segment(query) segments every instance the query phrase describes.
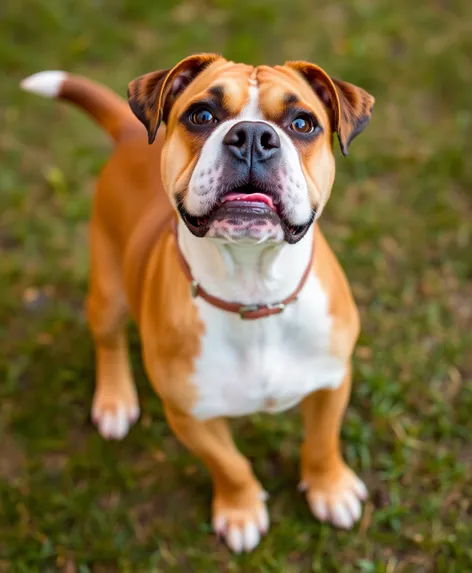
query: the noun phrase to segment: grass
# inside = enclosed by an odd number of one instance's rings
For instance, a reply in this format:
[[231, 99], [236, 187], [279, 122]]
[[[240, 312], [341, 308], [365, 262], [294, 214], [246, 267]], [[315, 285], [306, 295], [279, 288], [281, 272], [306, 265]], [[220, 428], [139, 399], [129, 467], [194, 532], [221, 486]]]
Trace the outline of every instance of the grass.
[[[472, 259], [470, 252], [472, 225], [472, 163], [469, 159], [471, 129], [470, 82], [472, 75], [472, 6], [469, 1], [341, 0], [155, 0], [4, 0], [0, 9], [0, 341], [0, 572], [159, 572], [322, 573], [464, 572], [472, 570], [472, 426]], [[89, 411], [93, 387], [93, 351], [81, 308], [87, 281], [87, 223], [94, 179], [110, 150], [104, 135], [80, 112], [18, 91], [19, 79], [41, 69], [63, 69], [86, 74], [124, 93], [129, 79], [153, 69], [169, 66], [190, 53], [203, 50], [221, 51], [228, 57], [252, 63], [274, 63], [296, 58], [315, 61], [335, 76], [363, 86], [378, 98], [373, 120], [367, 131], [354, 142], [347, 160], [338, 155], [338, 171], [333, 195], [322, 224], [349, 277], [362, 314], [363, 330], [355, 361], [355, 384], [343, 431], [345, 457], [366, 481], [372, 494], [359, 527], [354, 532], [338, 532], [314, 521], [297, 490], [300, 427], [297, 412], [274, 417], [260, 416], [236, 422], [238, 440], [271, 495], [272, 532], [252, 555], [233, 557], [209, 532], [210, 481], [203, 467], [176, 441], [163, 419], [162, 408], [142, 372], [137, 336], [133, 329], [133, 356], [144, 415], [123, 443], [104, 443], [89, 424]]]

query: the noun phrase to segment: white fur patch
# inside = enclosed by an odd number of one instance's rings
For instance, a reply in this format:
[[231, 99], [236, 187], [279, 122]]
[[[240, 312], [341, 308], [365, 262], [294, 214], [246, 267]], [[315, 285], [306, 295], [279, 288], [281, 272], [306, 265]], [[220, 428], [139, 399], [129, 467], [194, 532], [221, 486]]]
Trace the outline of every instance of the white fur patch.
[[[254, 321], [243, 320], [237, 315], [215, 308], [202, 299], [196, 299], [200, 317], [205, 327], [201, 353], [196, 362], [192, 382], [197, 391], [197, 400], [193, 409], [193, 415], [202, 420], [221, 416], [234, 417], [260, 412], [278, 412], [292, 407], [313, 391], [323, 388], [338, 388], [344, 377], [347, 365], [330, 352], [332, 320], [329, 314], [329, 300], [317, 277], [312, 275], [301, 292], [298, 301], [287, 307], [283, 313]], [[185, 257], [190, 263], [193, 275], [210, 293], [221, 298], [249, 304], [259, 301], [278, 302], [295, 290], [310, 257], [312, 230], [298, 244], [273, 247], [273, 254], [265, 253], [266, 260], [264, 264], [264, 246], [249, 246], [243, 256], [241, 248], [214, 244], [207, 249], [203, 245], [209, 241], [194, 238], [181, 223], [179, 233], [179, 241]]]
[[121, 440], [127, 435], [130, 428], [139, 418], [140, 411], [138, 405], [127, 404], [123, 401], [117, 400], [113, 409], [108, 406], [111, 404], [102, 404], [100, 400], [100, 396], [95, 396], [92, 408], [92, 421], [97, 427], [99, 434], [105, 439]]
[[261, 111], [259, 107], [259, 89], [255, 80], [249, 80], [249, 95], [247, 105], [242, 109], [237, 121], [245, 120], [248, 121], [254, 121], [261, 120], [262, 116]]
[[360, 519], [362, 512], [362, 507], [361, 502], [366, 500], [368, 495], [367, 489], [364, 483], [354, 474], [349, 469], [341, 478], [339, 482], [330, 484], [331, 490], [326, 491], [322, 490], [310, 489], [308, 484], [300, 484], [300, 490], [305, 491], [309, 506], [313, 514], [319, 521], [332, 523], [335, 527], [348, 530], [352, 528], [356, 522]]
[[119, 440], [123, 438], [128, 433], [129, 425], [126, 415], [125, 409], [120, 409], [115, 413], [106, 413], [101, 417], [99, 417], [98, 426], [100, 435], [106, 439], [113, 438]]
[[34, 74], [22, 80], [19, 86], [26, 91], [28, 91], [47, 97], [53, 98], [58, 97], [63, 83], [67, 76], [67, 73], [63, 71], [42, 71]]
[[241, 510], [231, 511], [220, 510], [214, 514], [212, 522], [215, 533], [220, 537], [224, 538], [229, 548], [235, 553], [248, 552], [252, 551], [259, 543], [262, 536], [268, 532], [270, 522], [268, 512], [265, 503], [266, 497], [265, 492], [261, 492], [261, 498], [262, 504], [258, 507], [251, 508], [245, 512]]

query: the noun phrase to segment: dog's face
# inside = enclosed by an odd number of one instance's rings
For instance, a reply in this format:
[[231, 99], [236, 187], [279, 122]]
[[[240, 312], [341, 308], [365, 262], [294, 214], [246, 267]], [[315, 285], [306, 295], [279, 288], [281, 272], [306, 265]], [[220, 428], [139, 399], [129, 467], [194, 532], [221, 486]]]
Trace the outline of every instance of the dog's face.
[[162, 119], [168, 127], [162, 154], [162, 170], [164, 186], [184, 223], [195, 236], [245, 243], [280, 242], [296, 243], [303, 237], [328, 200], [334, 178], [333, 133], [337, 132], [344, 155], [350, 142], [365, 126], [369, 120], [374, 98], [361, 89], [349, 84], [332, 79], [319, 67], [302, 62], [290, 62], [282, 66], [265, 66], [255, 67], [229, 62], [217, 55], [206, 54], [189, 57], [171, 70], [148, 74], [129, 83], [129, 99], [132, 110], [148, 129], [151, 144]]

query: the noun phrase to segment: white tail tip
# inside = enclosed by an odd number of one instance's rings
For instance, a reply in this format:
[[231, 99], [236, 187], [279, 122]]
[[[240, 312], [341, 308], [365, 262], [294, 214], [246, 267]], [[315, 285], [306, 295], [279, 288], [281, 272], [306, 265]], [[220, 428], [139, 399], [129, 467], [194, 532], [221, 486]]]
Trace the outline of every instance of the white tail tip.
[[62, 85], [67, 76], [66, 72], [60, 71], [42, 71], [34, 74], [22, 80], [19, 86], [23, 89], [46, 97], [54, 98], [58, 96]]

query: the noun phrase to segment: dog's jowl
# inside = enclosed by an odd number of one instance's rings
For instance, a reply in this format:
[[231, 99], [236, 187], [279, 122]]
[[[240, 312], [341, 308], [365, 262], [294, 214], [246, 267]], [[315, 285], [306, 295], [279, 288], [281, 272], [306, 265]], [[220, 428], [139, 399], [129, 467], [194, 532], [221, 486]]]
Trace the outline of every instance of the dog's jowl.
[[204, 461], [213, 479], [213, 527], [235, 552], [253, 550], [270, 527], [265, 493], [246, 458], [235, 448], [226, 419], [258, 412], [281, 412], [300, 404], [304, 426], [300, 484], [315, 517], [341, 528], [351, 528], [359, 518], [366, 488], [341, 458], [339, 433], [351, 386], [351, 357], [359, 329], [358, 313], [343, 272], [319, 228], [318, 221], [329, 198], [335, 174], [333, 136], [337, 137], [343, 154], [370, 119], [374, 98], [359, 87], [334, 79], [316, 65], [292, 61], [276, 67], [240, 65], [210, 53], [188, 57], [171, 69], [151, 72], [130, 82], [127, 103], [105, 87], [63, 72], [42, 72], [25, 79], [21, 86], [30, 91], [70, 101], [91, 114], [114, 139], [114, 151], [99, 178], [91, 216], [90, 243], [91, 270], [87, 314], [96, 349], [96, 387], [91, 417], [104, 438], [122, 439], [140, 414], [128, 355], [125, 327], [129, 312], [138, 325], [147, 374], [164, 405], [168, 423], [181, 442]]

